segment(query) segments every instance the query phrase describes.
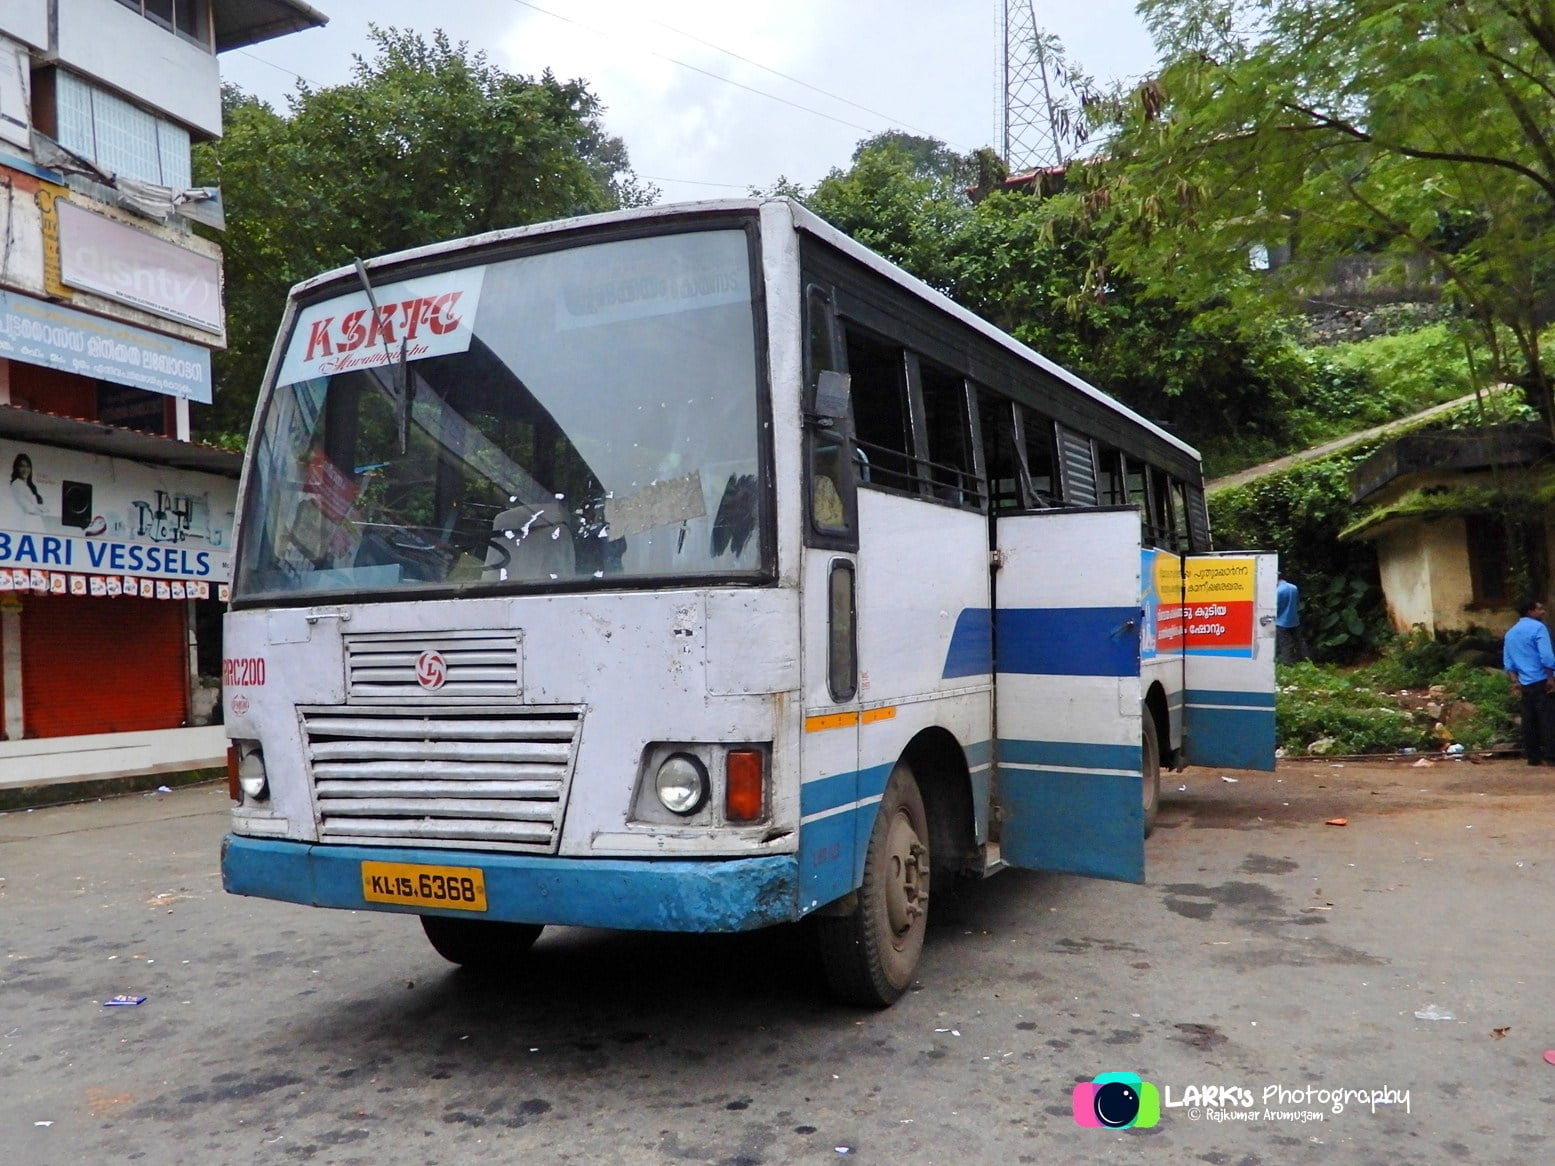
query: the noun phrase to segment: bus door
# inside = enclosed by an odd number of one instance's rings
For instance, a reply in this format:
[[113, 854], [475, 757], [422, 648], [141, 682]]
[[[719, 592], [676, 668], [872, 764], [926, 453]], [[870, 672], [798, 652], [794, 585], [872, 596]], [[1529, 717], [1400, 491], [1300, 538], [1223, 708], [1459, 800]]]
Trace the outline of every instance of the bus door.
[[1190, 555], [1185, 558], [1186, 582], [1183, 613], [1185, 660], [1183, 761], [1193, 765], [1264, 770], [1275, 769], [1275, 722], [1274, 675], [1277, 556], [1272, 554], [1227, 553]]
[[999, 857], [1009, 865], [1142, 882], [1144, 878], [1140, 632], [1141, 537], [1138, 510], [1131, 507], [1099, 510], [1057, 510], [997, 517], [993, 631], [996, 705], [995, 784], [999, 810]]

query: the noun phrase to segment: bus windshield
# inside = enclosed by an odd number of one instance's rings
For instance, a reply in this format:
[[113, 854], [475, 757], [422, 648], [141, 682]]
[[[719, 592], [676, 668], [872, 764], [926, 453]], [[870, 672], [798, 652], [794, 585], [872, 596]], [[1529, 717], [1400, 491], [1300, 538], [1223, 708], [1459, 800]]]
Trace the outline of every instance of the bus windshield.
[[234, 598], [412, 590], [477, 590], [754, 575], [765, 565], [758, 364], [749, 245], [744, 231], [724, 229], [603, 242], [511, 258], [377, 285], [300, 308], [254, 443]]

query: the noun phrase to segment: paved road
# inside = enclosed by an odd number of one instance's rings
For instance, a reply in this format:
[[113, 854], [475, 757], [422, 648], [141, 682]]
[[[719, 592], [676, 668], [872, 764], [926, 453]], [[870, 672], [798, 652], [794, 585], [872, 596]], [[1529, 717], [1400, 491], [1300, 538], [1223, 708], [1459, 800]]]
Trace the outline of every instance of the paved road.
[[[1170, 782], [1144, 888], [1017, 871], [986, 882], [962, 903], [939, 902], [919, 988], [882, 1014], [828, 1004], [798, 928], [751, 936], [672, 938], [558, 929], [541, 938], [529, 973], [507, 984], [475, 983], [437, 959], [410, 918], [320, 911], [223, 895], [216, 866], [226, 795], [213, 787], [0, 817], [0, 1159], [10, 1166], [44, 1163], [721, 1163], [1202, 1162], [1222, 1166], [1280, 1163], [1551, 1162], [1555, 1071], [1540, 1055], [1555, 1044], [1551, 950], [1555, 868], [1549, 857], [1555, 771], [1462, 762], [1426, 768], [1289, 764], [1273, 775], [1194, 770]], [[1137, 1071], [1175, 1102], [1149, 1130], [1080, 1129], [1072, 1119], [1072, 1088], [1102, 1071]], [[1409, 1091], [1409, 1108], [1269, 1099], [1267, 1087]], [[102, 1008], [115, 993], [145, 994], [139, 1008]], [[1323, 1121], [1277, 1119], [1269, 1111], [1322, 1113]], [[1203, 1086], [1230, 1087], [1230, 1097], [1193, 1097]]]

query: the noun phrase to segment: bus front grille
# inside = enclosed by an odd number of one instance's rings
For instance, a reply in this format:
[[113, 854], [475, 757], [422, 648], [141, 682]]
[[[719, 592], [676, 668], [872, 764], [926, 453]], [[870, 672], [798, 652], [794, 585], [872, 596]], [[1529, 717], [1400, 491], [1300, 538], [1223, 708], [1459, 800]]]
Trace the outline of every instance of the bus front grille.
[[438, 633], [412, 632], [354, 633], [343, 636], [346, 652], [349, 702], [398, 702], [471, 703], [520, 699], [522, 690], [521, 655], [517, 632], [446, 631]]
[[301, 708], [311, 776], [319, 816], [321, 841], [552, 852], [556, 850], [582, 719], [577, 708], [493, 707], [427, 708], [349, 706]]

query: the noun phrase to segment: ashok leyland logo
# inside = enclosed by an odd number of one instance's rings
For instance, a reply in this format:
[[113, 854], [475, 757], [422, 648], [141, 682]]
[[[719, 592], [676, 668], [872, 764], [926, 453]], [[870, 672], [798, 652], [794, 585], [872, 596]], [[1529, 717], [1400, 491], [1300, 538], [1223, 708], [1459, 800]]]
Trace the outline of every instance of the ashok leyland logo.
[[1090, 1082], [1076, 1085], [1073, 1094], [1073, 1113], [1076, 1123], [1082, 1127], [1123, 1129], [1155, 1127], [1160, 1117], [1159, 1092], [1154, 1084], [1142, 1080], [1138, 1074], [1125, 1072], [1101, 1073]]
[[428, 690], [434, 690], [442, 687], [447, 680], [447, 666], [444, 657], [436, 650], [424, 650], [416, 659], [416, 678], [419, 685]]

